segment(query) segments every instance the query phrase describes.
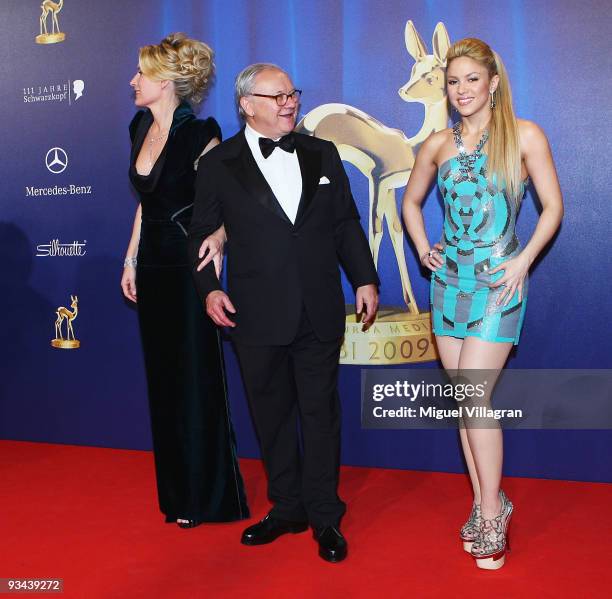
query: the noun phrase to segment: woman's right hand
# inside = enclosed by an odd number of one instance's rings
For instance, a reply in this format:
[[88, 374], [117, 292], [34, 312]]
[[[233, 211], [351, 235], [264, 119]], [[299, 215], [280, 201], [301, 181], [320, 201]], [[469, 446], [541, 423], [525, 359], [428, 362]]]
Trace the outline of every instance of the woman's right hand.
[[435, 243], [432, 249], [424, 253], [421, 257], [421, 264], [429, 269], [434, 272], [445, 263], [441, 255], [444, 248], [441, 243]]
[[224, 226], [223, 225], [212, 234], [207, 237], [201, 244], [198, 255], [200, 259], [204, 258], [201, 263], [197, 266], [197, 272], [201, 271], [209, 262], [213, 261], [216, 275], [219, 280], [222, 268], [224, 253], [224, 246], [227, 239]]
[[131, 301], [135, 303], [137, 302], [136, 279], [136, 269], [132, 266], [125, 266], [123, 272], [121, 280], [121, 286], [124, 296]]
[[223, 260], [223, 243], [213, 235], [211, 235], [204, 240], [199, 250], [199, 258], [204, 258], [201, 263], [197, 267], [197, 271], [201, 271], [209, 262], [213, 261], [217, 278], [220, 278], [220, 276]]

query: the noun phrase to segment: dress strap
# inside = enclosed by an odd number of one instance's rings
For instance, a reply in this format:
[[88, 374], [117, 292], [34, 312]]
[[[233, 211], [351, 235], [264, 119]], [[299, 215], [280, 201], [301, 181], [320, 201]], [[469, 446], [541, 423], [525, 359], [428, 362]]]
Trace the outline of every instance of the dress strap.
[[463, 143], [461, 136], [460, 128], [461, 124], [462, 123], [458, 122], [453, 125], [453, 134], [454, 142], [457, 148], [460, 152], [464, 150]]

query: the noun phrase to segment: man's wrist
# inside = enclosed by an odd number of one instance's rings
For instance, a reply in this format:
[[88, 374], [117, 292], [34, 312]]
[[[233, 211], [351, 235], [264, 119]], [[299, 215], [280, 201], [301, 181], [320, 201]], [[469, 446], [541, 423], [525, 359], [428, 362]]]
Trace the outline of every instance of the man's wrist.
[[375, 289], [376, 290], [378, 290], [378, 284], [374, 282], [369, 282], [371, 283], [364, 283], [355, 287], [355, 291], [356, 291], [363, 288], [371, 287]]
[[220, 289], [216, 289], [211, 291], [205, 296], [205, 301], [208, 302], [210, 298], [211, 299], [214, 299], [214, 294], [224, 294], [226, 293], [222, 290]]

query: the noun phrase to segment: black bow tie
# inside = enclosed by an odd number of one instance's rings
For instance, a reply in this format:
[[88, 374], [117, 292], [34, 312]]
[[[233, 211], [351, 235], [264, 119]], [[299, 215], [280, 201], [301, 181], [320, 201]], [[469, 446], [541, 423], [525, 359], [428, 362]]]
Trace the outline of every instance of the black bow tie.
[[287, 152], [293, 153], [295, 149], [295, 140], [293, 134], [291, 133], [282, 137], [277, 141], [267, 138], [259, 137], [259, 143], [260, 149], [264, 159], [268, 158], [276, 147], [278, 147]]

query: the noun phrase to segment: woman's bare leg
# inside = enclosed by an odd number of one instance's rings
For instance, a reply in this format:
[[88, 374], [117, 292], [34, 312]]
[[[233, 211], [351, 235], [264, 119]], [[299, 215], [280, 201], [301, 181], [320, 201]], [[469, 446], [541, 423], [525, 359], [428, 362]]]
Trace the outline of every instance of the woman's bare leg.
[[[475, 467], [480, 491], [480, 501], [483, 518], [488, 519], [494, 518], [500, 511], [499, 491], [501, 479], [503, 459], [503, 440], [501, 427], [482, 428], [478, 426], [472, 426], [467, 422], [465, 433]], [[492, 392], [499, 373], [503, 368], [512, 347], [512, 343], [487, 342], [475, 337], [467, 337], [463, 341], [460, 353], [458, 367], [469, 379], [469, 370], [487, 370], [487, 394], [483, 401], [484, 405], [489, 406]]]
[[[448, 336], [436, 336], [436, 343], [443, 367], [448, 371], [457, 371], [459, 367], [459, 360], [464, 340]], [[474, 503], [480, 504], [481, 498], [480, 487], [475, 463], [469, 443], [465, 426], [460, 426], [459, 431], [461, 443], [474, 495]]]

